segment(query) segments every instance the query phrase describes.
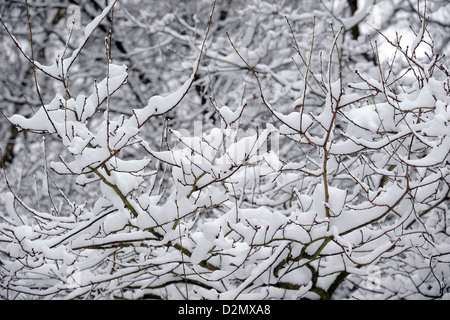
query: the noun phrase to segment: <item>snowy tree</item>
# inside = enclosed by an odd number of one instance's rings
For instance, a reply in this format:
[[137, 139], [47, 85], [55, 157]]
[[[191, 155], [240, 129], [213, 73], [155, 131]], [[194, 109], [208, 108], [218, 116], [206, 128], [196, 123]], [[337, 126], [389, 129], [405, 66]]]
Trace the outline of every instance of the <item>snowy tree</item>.
[[[166, 2], [157, 8], [144, 8], [140, 1], [113, 1], [103, 7], [96, 1], [71, 8], [87, 21], [63, 20], [64, 2], [54, 6], [53, 18], [42, 16], [44, 35], [35, 26], [37, 12], [49, 4], [27, 3], [21, 16], [2, 17], [4, 47], [18, 55], [13, 67], [26, 70], [20, 77], [2, 80], [13, 90], [24, 89], [34, 100], [16, 100], [2, 91], [2, 100], [11, 104], [1, 110], [17, 136], [22, 132], [33, 137], [30, 162], [18, 167], [17, 155], [3, 166], [4, 189], [0, 197], [0, 296], [6, 299], [244, 299], [434, 299], [449, 298], [450, 261], [449, 222], [450, 82], [443, 54], [448, 48], [434, 39], [431, 31], [442, 32], [436, 10], [438, 4], [410, 6], [408, 1], [395, 1], [390, 27], [400, 27], [401, 34], [363, 23], [383, 4], [372, 1], [295, 1], [253, 1], [248, 3], [204, 1]], [[407, 32], [395, 16], [405, 8], [418, 14]], [[12, 105], [32, 105], [31, 112]]]

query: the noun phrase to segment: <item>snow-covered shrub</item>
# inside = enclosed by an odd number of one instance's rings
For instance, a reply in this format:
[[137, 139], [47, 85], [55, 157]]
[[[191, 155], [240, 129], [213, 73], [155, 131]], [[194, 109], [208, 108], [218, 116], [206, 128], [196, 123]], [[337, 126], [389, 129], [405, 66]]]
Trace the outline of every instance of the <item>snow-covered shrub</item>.
[[[318, 299], [358, 297], [379, 298], [448, 298], [450, 250], [448, 206], [450, 181], [448, 159], [450, 148], [449, 76], [427, 33], [425, 21], [410, 49], [386, 38], [396, 53], [387, 64], [380, 61], [364, 70], [350, 70], [343, 61], [351, 54], [343, 38], [345, 28], [323, 32], [323, 42], [316, 44], [319, 33], [314, 19], [309, 53], [305, 55], [299, 48], [290, 20], [272, 16], [271, 4], [263, 2], [249, 7], [274, 20], [274, 31], [279, 24], [294, 42], [302, 78], [289, 94], [271, 97], [275, 89], [286, 88], [291, 75], [282, 70], [277, 74], [273, 61], [264, 55], [274, 48], [262, 39], [257, 50], [250, 50], [252, 41], [236, 43], [232, 31], [220, 40], [227, 45], [228, 56], [221, 56], [215, 42], [206, 48], [214, 7], [196, 60], [192, 62], [191, 73], [179, 89], [168, 95], [151, 97], [146, 105], [123, 114], [111, 113], [115, 95], [125, 88], [129, 76], [127, 66], [110, 62], [109, 54], [110, 37], [105, 39], [105, 79], [91, 83], [91, 91], [77, 94], [71, 91], [69, 74], [89, 38], [115, 5], [115, 0], [84, 29], [84, 37], [69, 59], [61, 54], [54, 64], [46, 66], [30, 58], [35, 71], [62, 83], [60, 91], [29, 118], [15, 113], [7, 119], [19, 129], [54, 137], [65, 149], [65, 153], [50, 162], [49, 166], [58, 176], [74, 176], [77, 187], [91, 192], [85, 202], [72, 200], [59, 188], [64, 210], [43, 211], [30, 205], [11, 189], [2, 195], [5, 211], [0, 226], [1, 296], [10, 299], [30, 297], [74, 299], [79, 298], [104, 299]], [[252, 128], [243, 132], [238, 123], [245, 121], [248, 100], [233, 97], [241, 103], [229, 107], [210, 102], [220, 122], [191, 136], [181, 129], [170, 129], [175, 146], [165, 139], [164, 149], [145, 138], [144, 128], [151, 122], [175, 109], [186, 96], [201, 72], [201, 62], [205, 55], [218, 59], [213, 67], [220, 71], [221, 64], [233, 64], [244, 70], [261, 97], [259, 102], [265, 113]], [[161, 176], [159, 163], [170, 169], [168, 175]], [[265, 86], [270, 80], [279, 82], [268, 90]], [[269, 42], [276, 40], [276, 32], [267, 35]], [[317, 57], [313, 54], [324, 47], [329, 49]], [[281, 65], [285, 61], [277, 56], [273, 59]], [[374, 58], [380, 58], [374, 45]], [[247, 30], [248, 38], [256, 34]], [[420, 55], [419, 48], [428, 54]], [[289, 105], [278, 105], [290, 100]]]

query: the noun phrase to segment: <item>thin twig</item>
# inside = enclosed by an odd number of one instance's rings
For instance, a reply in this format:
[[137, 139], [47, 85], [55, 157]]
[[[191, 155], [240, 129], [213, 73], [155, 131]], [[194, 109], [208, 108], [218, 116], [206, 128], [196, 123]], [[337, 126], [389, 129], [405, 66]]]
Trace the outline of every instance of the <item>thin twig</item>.
[[29, 28], [30, 42], [31, 54], [31, 58], [33, 69], [34, 80], [36, 92], [37, 92], [42, 107], [50, 123], [55, 131], [55, 133], [59, 136], [58, 130], [57, 130], [55, 125], [52, 120], [44, 104], [42, 96], [39, 87], [36, 71], [36, 66], [34, 54], [33, 37], [31, 21], [30, 15], [29, 13], [28, 2], [29, 1], [25, 0], [26, 7], [27, 17]]

